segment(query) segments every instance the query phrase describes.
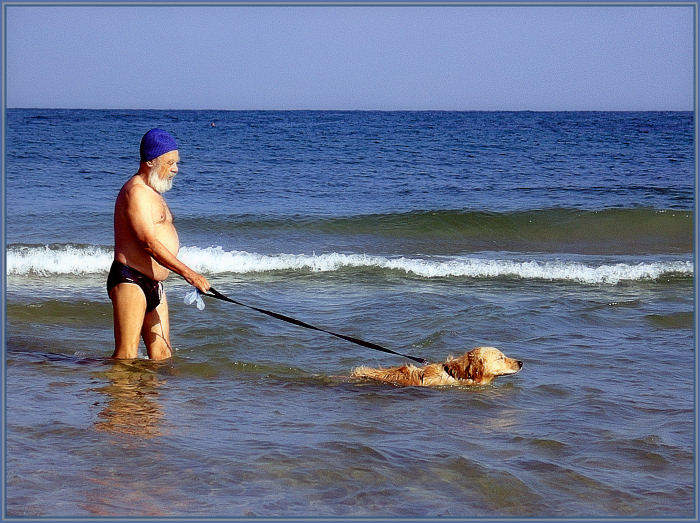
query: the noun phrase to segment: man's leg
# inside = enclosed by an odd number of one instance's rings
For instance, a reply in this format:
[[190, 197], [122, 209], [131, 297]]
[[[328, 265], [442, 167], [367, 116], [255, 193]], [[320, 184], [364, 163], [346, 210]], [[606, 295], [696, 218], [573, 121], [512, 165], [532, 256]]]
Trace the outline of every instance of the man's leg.
[[169, 315], [166, 295], [164, 290], [163, 292], [160, 303], [154, 310], [146, 313], [141, 334], [146, 346], [149, 358], [153, 360], [160, 360], [170, 358], [172, 355], [169, 333]]
[[133, 359], [137, 357], [138, 349], [146, 306], [146, 300], [143, 291], [138, 285], [130, 283], [120, 283], [113, 288], [109, 294], [113, 304], [115, 350], [112, 357], [119, 359]]

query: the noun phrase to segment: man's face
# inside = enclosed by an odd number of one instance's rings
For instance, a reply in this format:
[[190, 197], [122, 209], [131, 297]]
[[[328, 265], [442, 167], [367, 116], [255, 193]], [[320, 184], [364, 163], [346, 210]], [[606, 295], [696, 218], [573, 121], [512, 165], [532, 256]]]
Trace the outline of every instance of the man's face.
[[159, 193], [163, 193], [171, 189], [173, 179], [178, 172], [179, 152], [176, 150], [165, 153], [154, 160], [152, 169], [149, 174], [148, 182], [151, 187]]

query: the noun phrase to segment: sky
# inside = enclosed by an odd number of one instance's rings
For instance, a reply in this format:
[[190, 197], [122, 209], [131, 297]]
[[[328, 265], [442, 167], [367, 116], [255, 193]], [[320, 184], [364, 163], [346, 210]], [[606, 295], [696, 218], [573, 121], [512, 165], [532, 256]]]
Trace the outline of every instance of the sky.
[[693, 110], [695, 97], [694, 10], [692, 5], [600, 5], [420, 5], [288, 6], [200, 5], [26, 5], [11, 2], [3, 4], [5, 19], [4, 64], [5, 106], [35, 108], [286, 110]]

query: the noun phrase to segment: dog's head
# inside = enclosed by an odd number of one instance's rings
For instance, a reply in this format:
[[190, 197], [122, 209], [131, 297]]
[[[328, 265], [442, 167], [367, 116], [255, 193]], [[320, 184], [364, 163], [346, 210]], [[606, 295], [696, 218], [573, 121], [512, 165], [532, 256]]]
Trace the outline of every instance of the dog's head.
[[478, 347], [457, 358], [449, 360], [445, 363], [446, 371], [457, 379], [470, 380], [476, 384], [489, 384], [495, 377], [505, 375], [517, 373], [523, 367], [523, 362], [507, 357], [499, 350], [493, 347]]

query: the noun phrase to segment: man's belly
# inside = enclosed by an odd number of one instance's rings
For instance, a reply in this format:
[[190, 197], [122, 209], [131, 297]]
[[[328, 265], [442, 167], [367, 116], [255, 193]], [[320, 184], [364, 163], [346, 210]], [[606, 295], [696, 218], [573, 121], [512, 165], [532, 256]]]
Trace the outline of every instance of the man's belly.
[[[156, 237], [173, 255], [177, 256], [179, 249], [179, 237], [173, 225], [169, 223], [156, 225]], [[170, 273], [170, 270], [164, 267], [151, 258], [153, 270], [153, 276], [155, 280], [161, 281], [166, 279]]]
[[[127, 265], [153, 279], [159, 281], [165, 280], [170, 275], [170, 270], [163, 266], [150, 256], [150, 254], [141, 247], [135, 238], [119, 238], [116, 243], [115, 258], [118, 261]], [[179, 249], [179, 239], [176, 231], [172, 225], [158, 225], [156, 232], [156, 237], [173, 255], [177, 256]]]

